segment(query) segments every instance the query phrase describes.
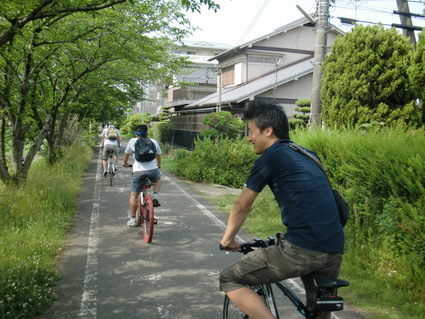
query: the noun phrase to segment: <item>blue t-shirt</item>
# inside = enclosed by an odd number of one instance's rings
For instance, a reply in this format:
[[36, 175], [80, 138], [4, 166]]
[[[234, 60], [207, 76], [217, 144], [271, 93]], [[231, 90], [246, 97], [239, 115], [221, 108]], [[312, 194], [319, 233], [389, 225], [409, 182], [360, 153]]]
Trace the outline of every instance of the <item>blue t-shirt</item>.
[[277, 142], [265, 150], [265, 151], [256, 161], [245, 186], [256, 192], [260, 192], [268, 184], [273, 193], [281, 211], [282, 222], [287, 228], [285, 239], [294, 244], [306, 249], [328, 253], [344, 253], [344, 233], [340, 222], [338, 210], [331, 189], [323, 172], [313, 160], [286, 145]]

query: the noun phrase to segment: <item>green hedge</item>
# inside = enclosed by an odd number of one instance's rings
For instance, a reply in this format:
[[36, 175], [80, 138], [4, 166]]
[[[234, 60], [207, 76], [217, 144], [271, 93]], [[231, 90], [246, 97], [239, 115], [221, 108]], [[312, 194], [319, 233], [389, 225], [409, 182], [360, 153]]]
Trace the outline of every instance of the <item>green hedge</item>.
[[[250, 144], [244, 141], [237, 141], [229, 139], [223, 139], [215, 141], [207, 138], [203, 139], [198, 138], [195, 144], [195, 149], [186, 156], [179, 154], [176, 158], [179, 162], [177, 166], [177, 174], [185, 178], [193, 181], [209, 183], [214, 183], [238, 188], [242, 187], [256, 157]], [[186, 151], [179, 151], [184, 153]]]

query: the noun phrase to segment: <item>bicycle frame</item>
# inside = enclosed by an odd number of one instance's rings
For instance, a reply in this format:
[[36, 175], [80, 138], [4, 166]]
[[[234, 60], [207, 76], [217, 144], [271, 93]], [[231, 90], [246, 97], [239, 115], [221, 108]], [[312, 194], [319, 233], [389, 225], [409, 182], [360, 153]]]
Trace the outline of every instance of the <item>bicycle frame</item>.
[[[302, 315], [307, 318], [314, 318], [316, 317], [314, 313], [310, 313], [307, 309], [305, 305], [301, 302], [297, 296], [289, 287], [284, 281], [280, 281], [275, 283], [275, 284], [283, 293], [294, 305], [296, 307], [298, 312]], [[278, 314], [276, 318], [279, 318]]]
[[115, 173], [114, 160], [114, 152], [110, 150], [108, 150], [108, 162], [107, 167], [108, 173], [110, 177], [110, 186], [113, 186], [113, 181]]

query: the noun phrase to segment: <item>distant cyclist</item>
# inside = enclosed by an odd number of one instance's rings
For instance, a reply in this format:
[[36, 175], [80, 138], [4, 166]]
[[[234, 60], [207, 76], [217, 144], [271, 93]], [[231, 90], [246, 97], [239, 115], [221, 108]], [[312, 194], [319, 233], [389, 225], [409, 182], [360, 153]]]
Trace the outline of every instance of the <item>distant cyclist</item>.
[[114, 152], [115, 160], [114, 158], [115, 170], [118, 170], [118, 161], [119, 163], [118, 153], [120, 146], [120, 134], [119, 130], [115, 128], [112, 124], [103, 129], [102, 135], [102, 139], [101, 144], [103, 148], [103, 164], [104, 172], [103, 174], [105, 178], [108, 175], [107, 166], [108, 151], [110, 150]]
[[[124, 166], [129, 167], [128, 160], [131, 154], [133, 154], [133, 175], [130, 187], [131, 192], [130, 195], [130, 218], [127, 225], [131, 227], [136, 227], [137, 225], [135, 219], [137, 204], [137, 198], [142, 190], [143, 182], [143, 177], [147, 175], [151, 180], [154, 183], [152, 200], [155, 207], [160, 206], [158, 196], [160, 190], [161, 184], [160, 172], [159, 169], [161, 165], [161, 157], [162, 151], [158, 142], [154, 139], [148, 138], [148, 127], [145, 125], [138, 125], [134, 131], [135, 137], [128, 142], [124, 155]], [[150, 158], [146, 161], [142, 160], [140, 161], [136, 160], [135, 149], [136, 151], [136, 142], [140, 139], [138, 138], [147, 139], [146, 143], [152, 143], [154, 156], [151, 161]]]

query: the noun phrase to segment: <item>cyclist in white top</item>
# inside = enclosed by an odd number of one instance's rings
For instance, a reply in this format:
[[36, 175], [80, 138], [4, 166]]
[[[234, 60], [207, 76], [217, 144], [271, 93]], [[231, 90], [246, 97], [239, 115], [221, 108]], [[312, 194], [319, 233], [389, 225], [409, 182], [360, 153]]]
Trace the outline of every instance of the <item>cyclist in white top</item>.
[[[120, 146], [120, 134], [119, 130], [115, 128], [111, 123], [110, 125], [103, 130], [102, 134], [102, 138], [101, 145], [103, 148], [103, 158], [104, 177], [106, 177], [108, 173], [107, 169], [107, 165], [108, 151], [110, 150], [114, 152], [115, 159], [114, 157], [115, 170], [118, 170], [118, 160], [119, 162], [118, 154]], [[108, 132], [114, 132], [115, 130], [115, 134], [108, 134]]]
[[142, 189], [144, 176], [148, 176], [154, 184], [153, 189], [153, 194], [152, 198], [154, 207], [160, 206], [158, 198], [158, 194], [161, 186], [161, 181], [159, 168], [161, 164], [161, 157], [162, 151], [158, 142], [154, 139], [149, 139], [154, 143], [156, 150], [156, 154], [155, 159], [147, 162], [140, 162], [136, 160], [134, 154], [136, 141], [141, 137], [147, 137], [148, 133], [148, 127], [145, 125], [138, 125], [134, 131], [135, 135], [127, 144], [124, 154], [124, 166], [129, 167], [128, 159], [132, 153], [133, 155], [133, 175], [130, 187], [131, 192], [130, 195], [130, 218], [127, 225], [131, 227], [136, 227], [137, 225], [135, 219], [137, 204], [137, 199]]

